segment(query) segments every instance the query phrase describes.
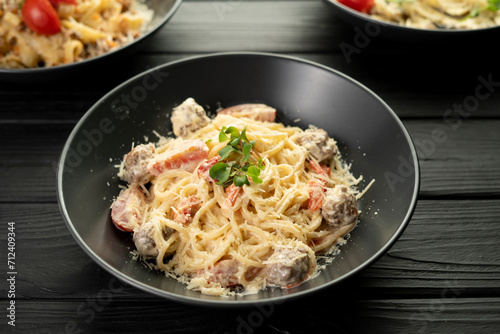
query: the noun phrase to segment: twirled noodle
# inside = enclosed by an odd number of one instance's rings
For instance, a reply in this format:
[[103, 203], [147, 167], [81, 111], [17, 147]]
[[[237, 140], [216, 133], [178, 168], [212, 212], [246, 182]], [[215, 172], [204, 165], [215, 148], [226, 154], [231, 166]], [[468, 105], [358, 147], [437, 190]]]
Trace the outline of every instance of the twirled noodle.
[[73, 40], [66, 42], [64, 45], [64, 59], [71, 63], [75, 61], [80, 53], [83, 51], [83, 43], [80, 41], [74, 40]]
[[[280, 265], [283, 255], [277, 254], [284, 249], [295, 257], [306, 256], [307, 260], [294, 262], [296, 266], [307, 262], [303, 280], [314, 277], [318, 271], [317, 254], [331, 254], [356, 224], [356, 219], [341, 224], [329, 226], [323, 217], [322, 210], [311, 209], [308, 204], [311, 199], [311, 181], [322, 180], [326, 189], [333, 189], [339, 185], [344, 186], [354, 196], [359, 193], [355, 187], [362, 178], [355, 178], [343, 162], [338, 152], [320, 166], [328, 172], [319, 172], [313, 167], [314, 159], [306, 148], [300, 144], [298, 138], [306, 132], [302, 129], [272, 122], [265, 122], [219, 114], [203, 127], [183, 138], [162, 138], [151, 153], [157, 156], [170, 152], [187, 142], [202, 139], [208, 149], [205, 162], [218, 157], [219, 152], [228, 142], [219, 143], [219, 134], [222, 129], [232, 126], [241, 132], [245, 128], [248, 141], [255, 141], [252, 154], [261, 158], [263, 168], [259, 176], [263, 182], [243, 185], [234, 201], [229, 201], [228, 189], [209, 178], [199, 176], [200, 163], [194, 172], [176, 168], [163, 170], [150, 181], [149, 189], [145, 190], [146, 202], [141, 225], [153, 224], [154, 232], [145, 237], [141, 234], [144, 227], [134, 229], [134, 240], [140, 239], [147, 245], [156, 247], [158, 251], [148, 258], [151, 253], [139, 251], [138, 255], [155, 268], [164, 271], [170, 276], [187, 284], [187, 288], [211, 295], [225, 295], [237, 293], [253, 294], [272, 284], [269, 272], [273, 266]], [[200, 204], [195, 213], [190, 211], [189, 220], [175, 219], [183, 214], [183, 204], [192, 200]], [[288, 267], [284, 270], [294, 271], [294, 267]], [[119, 175], [123, 176], [123, 165]]]
[[489, 4], [487, 0], [384, 0], [375, 0], [375, 4], [370, 11], [370, 15], [375, 18], [385, 21], [397, 23], [405, 26], [424, 29], [477, 29], [493, 27], [500, 24], [500, 10], [488, 10]]

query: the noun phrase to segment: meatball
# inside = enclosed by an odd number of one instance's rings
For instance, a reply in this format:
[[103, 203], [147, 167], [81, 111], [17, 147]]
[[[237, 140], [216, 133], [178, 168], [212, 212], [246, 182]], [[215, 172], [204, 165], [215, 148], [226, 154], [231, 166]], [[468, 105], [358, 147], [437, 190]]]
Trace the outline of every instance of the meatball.
[[307, 253], [304, 248], [294, 249], [282, 247], [275, 250], [272, 256], [267, 260], [268, 268], [266, 277], [268, 285], [272, 286], [287, 287], [299, 284], [301, 282], [306, 278], [309, 270], [310, 260]]
[[196, 103], [193, 98], [188, 98], [180, 105], [175, 108], [172, 113], [171, 120], [174, 134], [178, 137], [185, 138], [196, 131], [210, 123], [210, 118], [207, 117], [205, 111], [202, 106]]
[[124, 161], [124, 169], [119, 176], [120, 178], [130, 184], [136, 183], [139, 184], [145, 184], [152, 180], [153, 175], [148, 172], [147, 167], [148, 163], [155, 155], [155, 148], [154, 144], [150, 143], [151, 144], [145, 144], [139, 145], [135, 147], [125, 156]]
[[356, 197], [351, 193], [349, 192], [347, 187], [342, 185], [337, 185], [333, 188], [330, 188], [326, 191], [322, 207], [322, 216], [328, 225], [333, 228], [350, 225], [356, 222], [358, 214]]
[[332, 158], [337, 152], [337, 146], [335, 140], [329, 137], [326, 131], [319, 129], [315, 128], [311, 128], [306, 130], [298, 135], [296, 139], [296, 143], [306, 148], [310, 155], [319, 162]]
[[239, 279], [237, 275], [239, 270], [240, 264], [239, 260], [233, 259], [225, 259], [227, 260], [222, 260], [216, 263], [209, 271], [211, 275], [210, 277], [210, 281], [219, 283], [224, 287], [233, 287], [239, 285], [240, 283]]
[[155, 258], [158, 254], [158, 246], [155, 241], [154, 235], [157, 233], [164, 239], [167, 239], [172, 233], [172, 229], [168, 227], [160, 227], [155, 224], [154, 221], [150, 220], [145, 222], [139, 227], [134, 230], [133, 239], [135, 245], [137, 250], [140, 254], [146, 258]]
[[276, 115], [276, 109], [271, 107], [264, 104], [240, 104], [220, 110], [217, 114], [222, 114], [229, 115], [240, 118], [240, 117], [244, 117], [263, 122], [274, 122]]

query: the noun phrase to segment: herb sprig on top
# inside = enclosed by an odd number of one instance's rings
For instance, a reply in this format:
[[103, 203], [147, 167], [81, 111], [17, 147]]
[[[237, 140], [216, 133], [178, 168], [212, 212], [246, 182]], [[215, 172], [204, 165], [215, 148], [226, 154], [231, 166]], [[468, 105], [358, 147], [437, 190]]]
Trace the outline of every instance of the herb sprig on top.
[[260, 184], [262, 181], [259, 177], [260, 173], [264, 168], [261, 158], [257, 159], [251, 155], [252, 150], [256, 143], [255, 139], [251, 141], [246, 137], [246, 127], [240, 132], [236, 127], [232, 126], [227, 127], [223, 126], [219, 134], [219, 142], [222, 143], [228, 141], [227, 145], [218, 152], [220, 157], [219, 161], [209, 169], [209, 174], [212, 179], [217, 180], [216, 184], [226, 187], [232, 184], [239, 187], [245, 185], [250, 185], [250, 181]]

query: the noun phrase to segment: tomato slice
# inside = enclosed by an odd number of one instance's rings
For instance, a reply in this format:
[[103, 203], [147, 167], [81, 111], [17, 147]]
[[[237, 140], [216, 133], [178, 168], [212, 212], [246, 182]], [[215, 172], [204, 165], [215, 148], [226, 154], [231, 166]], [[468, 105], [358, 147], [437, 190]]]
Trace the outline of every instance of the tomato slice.
[[148, 171], [155, 176], [157, 176], [167, 170], [181, 169], [192, 173], [197, 168], [198, 164], [207, 158], [209, 149], [205, 143], [199, 139], [195, 139], [193, 140], [188, 140], [180, 141], [176, 147], [168, 149], [165, 151], [159, 154], [149, 161], [147, 168]]
[[341, 3], [357, 11], [365, 13], [368, 13], [373, 6], [374, 4], [374, 0], [337, 0]]
[[23, 20], [28, 27], [35, 32], [44, 35], [52, 35], [61, 31], [61, 24], [59, 18], [55, 9], [48, 0], [25, 0], [21, 11]]

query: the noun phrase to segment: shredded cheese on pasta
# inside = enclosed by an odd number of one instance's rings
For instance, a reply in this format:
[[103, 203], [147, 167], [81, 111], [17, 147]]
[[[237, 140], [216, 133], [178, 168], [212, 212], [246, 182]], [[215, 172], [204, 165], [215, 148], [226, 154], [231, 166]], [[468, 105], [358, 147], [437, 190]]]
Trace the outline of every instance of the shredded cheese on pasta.
[[[228, 296], [236, 293], [253, 294], [269, 286], [263, 271], [275, 261], [270, 256], [278, 248], [299, 250], [309, 258], [308, 279], [315, 277], [319, 271], [318, 257], [333, 254], [357, 223], [331, 228], [326, 227], [320, 210], [313, 211], [306, 208], [309, 199], [308, 182], [319, 176], [310, 167], [308, 151], [294, 140], [305, 130], [272, 122], [262, 122], [245, 118], [237, 118], [230, 115], [218, 115], [208, 124], [185, 138], [161, 138], [155, 149], [157, 155], [175, 147], [183, 140], [198, 139], [205, 141], [209, 149], [208, 159], [215, 156], [226, 143], [219, 143], [218, 136], [223, 127], [235, 126], [240, 132], [246, 127], [247, 139], [256, 141], [253, 151], [260, 156], [265, 167], [260, 174], [261, 184], [244, 185], [234, 204], [229, 203], [223, 186], [199, 177], [197, 173], [178, 169], [167, 170], [152, 179], [150, 188], [145, 192], [147, 205], [141, 224], [152, 224], [151, 234], [158, 252], [153, 261], [144, 259], [149, 265], [186, 284], [188, 289], [212, 295]], [[330, 168], [330, 173], [323, 177], [326, 187], [344, 185], [355, 195], [360, 195], [355, 186], [363, 179], [354, 177], [338, 152], [326, 165]], [[216, 265], [226, 258], [237, 261], [238, 265], [232, 274], [245, 290], [239, 292], [215, 278], [217, 274]], [[173, 219], [182, 200], [195, 196], [202, 204], [187, 225]], [[138, 258], [143, 257], [136, 252]]]

